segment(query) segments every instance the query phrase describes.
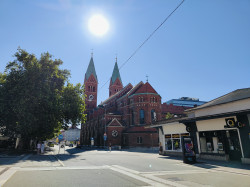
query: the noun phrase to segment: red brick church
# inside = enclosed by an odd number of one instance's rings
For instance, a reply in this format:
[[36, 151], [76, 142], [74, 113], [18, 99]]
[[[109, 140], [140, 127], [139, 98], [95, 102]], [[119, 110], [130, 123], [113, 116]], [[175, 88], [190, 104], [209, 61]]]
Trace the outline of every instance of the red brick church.
[[[119, 71], [118, 66], [116, 61], [110, 81], [109, 90], [109, 98], [108, 98], [97, 106], [98, 80], [94, 64], [93, 57], [91, 57], [85, 76], [84, 85], [85, 83], [86, 103], [87, 122], [81, 126], [81, 145], [90, 145], [94, 140], [94, 145], [99, 146], [107, 145], [127, 147], [158, 147], [158, 134], [156, 129], [152, 128], [147, 128], [146, 126], [162, 118], [161, 113], [161, 97], [150, 84], [149, 82], [143, 83], [142, 81], [135, 85], [129, 84], [123, 86], [122, 80]], [[107, 135], [106, 141], [104, 141], [104, 135]]]

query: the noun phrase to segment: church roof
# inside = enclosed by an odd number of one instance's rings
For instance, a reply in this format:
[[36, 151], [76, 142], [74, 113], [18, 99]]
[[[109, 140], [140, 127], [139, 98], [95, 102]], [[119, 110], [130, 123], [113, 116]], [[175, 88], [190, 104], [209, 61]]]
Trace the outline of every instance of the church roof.
[[144, 84], [141, 80], [140, 82], [131, 89], [127, 94], [129, 96], [136, 92], [136, 89], [137, 91], [140, 87], [140, 86]]
[[122, 82], [119, 71], [118, 67], [117, 62], [116, 62], [114, 67], [111, 79], [113, 85], [117, 78], [120, 80], [121, 84]]
[[204, 104], [194, 108], [186, 110], [187, 111], [189, 111], [201, 109], [208, 107], [209, 107], [217, 105], [224, 104], [236, 101], [250, 98], [250, 88], [244, 88], [242, 89], [238, 89], [227, 94], [210, 101]]
[[150, 84], [151, 83], [147, 82], [139, 88], [135, 93], [153, 93], [158, 94], [155, 90]]
[[88, 78], [89, 78], [92, 73], [97, 81], [97, 77], [94, 64], [93, 57], [91, 57], [87, 70], [85, 74], [85, 79], [88, 80]]
[[113, 95], [111, 96], [100, 104], [101, 105], [105, 104], [109, 101], [117, 96], [125, 90], [130, 86], [132, 87], [132, 86], [130, 83], [128, 84], [122, 89]]

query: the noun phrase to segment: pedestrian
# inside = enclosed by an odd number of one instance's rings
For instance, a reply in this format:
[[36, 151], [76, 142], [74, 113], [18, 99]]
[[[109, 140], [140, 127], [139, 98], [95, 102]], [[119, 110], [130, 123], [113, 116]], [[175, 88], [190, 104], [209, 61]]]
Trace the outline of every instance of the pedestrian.
[[44, 152], [45, 145], [44, 142], [42, 142], [41, 147], [41, 154], [45, 153]]
[[111, 153], [111, 143], [109, 143], [109, 150]]
[[37, 154], [39, 155], [41, 151], [41, 142], [39, 141], [37, 145]]

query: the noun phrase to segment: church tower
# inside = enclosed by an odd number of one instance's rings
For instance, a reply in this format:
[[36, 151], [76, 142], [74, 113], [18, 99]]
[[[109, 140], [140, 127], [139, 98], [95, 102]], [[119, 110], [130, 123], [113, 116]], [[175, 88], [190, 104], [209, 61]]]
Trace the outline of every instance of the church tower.
[[123, 88], [123, 86], [120, 75], [117, 63], [117, 57], [116, 60], [112, 75], [110, 82], [109, 89], [109, 97], [113, 95], [119, 91]]
[[88, 114], [92, 110], [97, 107], [97, 93], [98, 81], [95, 69], [93, 58], [93, 54], [92, 54], [87, 70], [85, 74], [84, 84], [85, 86], [85, 90], [86, 98], [85, 103], [86, 101], [86, 108]]

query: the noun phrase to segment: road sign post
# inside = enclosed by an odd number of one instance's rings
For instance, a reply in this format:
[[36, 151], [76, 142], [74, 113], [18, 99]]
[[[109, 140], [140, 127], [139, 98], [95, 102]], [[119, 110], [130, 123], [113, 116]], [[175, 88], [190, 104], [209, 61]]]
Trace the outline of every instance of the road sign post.
[[91, 147], [94, 146], [94, 139], [95, 138], [91, 137]]
[[105, 143], [107, 139], [107, 135], [105, 131], [103, 138], [104, 138], [104, 150], [105, 148]]

